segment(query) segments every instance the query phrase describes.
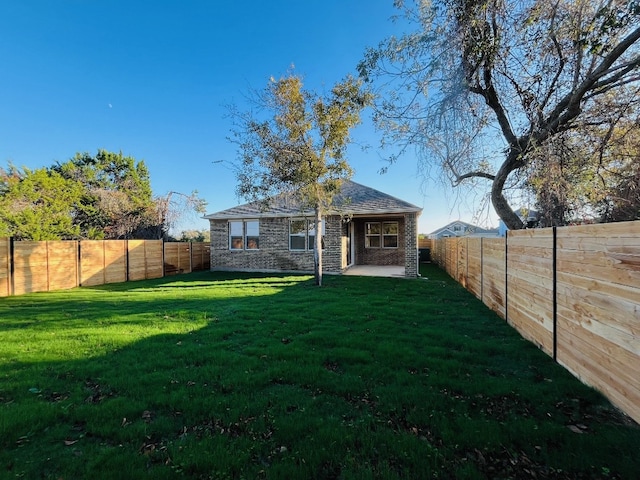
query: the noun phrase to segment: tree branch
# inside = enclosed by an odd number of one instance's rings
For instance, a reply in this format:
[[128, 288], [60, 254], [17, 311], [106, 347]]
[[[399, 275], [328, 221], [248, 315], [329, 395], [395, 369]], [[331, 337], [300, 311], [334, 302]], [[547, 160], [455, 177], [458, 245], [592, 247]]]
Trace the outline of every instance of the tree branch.
[[454, 175], [457, 177], [452, 185], [456, 186], [460, 185], [462, 181], [471, 178], [484, 178], [493, 181], [497, 178], [495, 175], [486, 172], [480, 171], [473, 171], [475, 172], [470, 172], [460, 175]]
[[[601, 78], [611, 73], [610, 67], [636, 42], [640, 39], [640, 27], [638, 27], [612, 49], [591, 74], [587, 75], [585, 79], [562, 99], [548, 117], [543, 128], [547, 129], [551, 132], [556, 132], [562, 124], [567, 123], [580, 114], [580, 103], [589, 91], [593, 91], [597, 84], [600, 88], [613, 83], [621, 78], [624, 74], [628, 72], [627, 68], [632, 65], [636, 68], [640, 63], [640, 57], [637, 57], [624, 68], [613, 76], [599, 82]], [[595, 92], [593, 96], [598, 95]]]

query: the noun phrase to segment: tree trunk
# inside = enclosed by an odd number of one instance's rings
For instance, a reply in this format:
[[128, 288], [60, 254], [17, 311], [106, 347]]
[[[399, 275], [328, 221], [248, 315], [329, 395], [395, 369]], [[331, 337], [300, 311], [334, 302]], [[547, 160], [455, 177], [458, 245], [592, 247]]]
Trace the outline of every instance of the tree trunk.
[[315, 211], [315, 237], [314, 260], [314, 268], [315, 282], [317, 286], [322, 286], [322, 217], [322, 213], [320, 207], [316, 206]]
[[492, 186], [491, 193], [491, 200], [495, 210], [499, 217], [505, 224], [508, 229], [513, 230], [523, 229], [525, 225], [523, 221], [513, 210], [504, 196], [503, 191], [506, 181], [510, 173], [522, 166], [520, 160], [520, 152], [512, 147], [509, 152], [507, 159], [502, 165], [495, 176]]

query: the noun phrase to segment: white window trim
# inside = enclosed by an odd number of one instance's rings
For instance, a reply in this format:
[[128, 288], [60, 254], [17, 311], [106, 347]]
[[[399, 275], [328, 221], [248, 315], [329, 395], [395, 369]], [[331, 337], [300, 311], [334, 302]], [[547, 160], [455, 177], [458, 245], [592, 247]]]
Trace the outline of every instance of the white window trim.
[[[290, 218], [288, 224], [288, 245], [289, 251], [294, 252], [304, 252], [308, 250], [308, 219], [304, 218]], [[293, 222], [305, 222], [305, 234], [292, 234], [292, 226]], [[292, 248], [292, 237], [300, 238], [304, 238], [304, 248]]]
[[[245, 219], [241, 220], [228, 220], [228, 228], [229, 250], [232, 251], [255, 251], [259, 250], [260, 246], [260, 224], [259, 219]], [[248, 248], [248, 230], [247, 223], [251, 222], [257, 222], [258, 230], [258, 248]], [[234, 223], [241, 224], [242, 228], [242, 248], [234, 248], [233, 245], [232, 237], [237, 237], [240, 235], [232, 235], [232, 229], [231, 225]], [[253, 237], [254, 235], [250, 235]]]
[[[380, 246], [366, 246], [366, 240], [365, 243], [365, 249], [399, 249], [400, 232], [399, 227], [399, 222], [395, 221], [379, 221], [377, 222], [365, 222], [365, 239], [375, 237], [379, 238], [379, 242]], [[367, 231], [366, 226], [368, 224], [380, 224], [380, 234], [367, 234], [366, 231]], [[388, 224], [392, 223], [396, 225], [397, 233], [395, 234], [384, 234], [384, 224]], [[396, 246], [388, 247], [384, 246], [384, 241], [385, 237], [392, 237], [392, 236], [396, 237]]]
[[[288, 246], [290, 252], [312, 252], [315, 248], [315, 239], [310, 244], [309, 239], [309, 223], [315, 223], [315, 219], [310, 218], [306, 217], [300, 217], [298, 218], [290, 218], [289, 221]], [[292, 236], [291, 229], [291, 224], [295, 221], [305, 221], [305, 231], [304, 236], [298, 234]], [[300, 237], [304, 237], [305, 247], [300, 249], [295, 249], [291, 248], [291, 236]], [[326, 235], [326, 221], [323, 217], [322, 222], [322, 234], [323, 240]], [[322, 240], [323, 250], [325, 249], [324, 244]], [[314, 226], [314, 232], [317, 230]], [[310, 237], [314, 237], [314, 235]]]

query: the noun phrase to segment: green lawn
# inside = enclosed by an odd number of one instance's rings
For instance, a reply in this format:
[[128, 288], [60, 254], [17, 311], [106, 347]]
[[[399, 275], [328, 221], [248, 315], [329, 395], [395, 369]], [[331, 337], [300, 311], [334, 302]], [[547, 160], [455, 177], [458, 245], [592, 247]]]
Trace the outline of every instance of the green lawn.
[[0, 478], [98, 479], [103, 478], [194, 478], [351, 479], [636, 478], [640, 469], [640, 429], [519, 335], [436, 267], [426, 265], [419, 280], [325, 276], [325, 286], [316, 288], [310, 276], [199, 273], [163, 279], [0, 299]]

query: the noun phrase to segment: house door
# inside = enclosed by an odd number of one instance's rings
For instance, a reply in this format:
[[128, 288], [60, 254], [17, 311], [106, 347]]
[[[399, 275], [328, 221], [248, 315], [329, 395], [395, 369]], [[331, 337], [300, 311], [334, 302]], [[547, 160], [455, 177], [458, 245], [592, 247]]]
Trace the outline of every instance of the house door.
[[354, 263], [353, 252], [353, 234], [354, 226], [353, 222], [348, 222], [347, 227], [346, 245], [345, 252], [346, 257], [345, 260], [345, 264], [348, 268], [350, 266]]

